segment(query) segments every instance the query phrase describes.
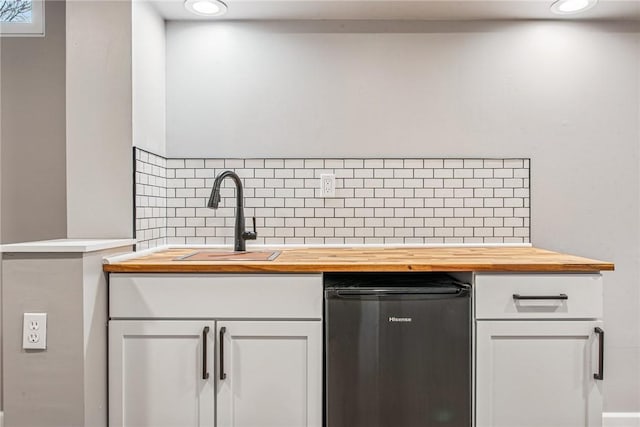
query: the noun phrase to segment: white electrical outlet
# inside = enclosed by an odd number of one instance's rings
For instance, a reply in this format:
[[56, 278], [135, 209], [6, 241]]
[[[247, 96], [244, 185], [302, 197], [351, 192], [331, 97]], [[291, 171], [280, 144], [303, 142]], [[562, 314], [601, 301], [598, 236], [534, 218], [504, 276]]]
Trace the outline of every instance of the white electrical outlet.
[[47, 319], [47, 313], [23, 313], [23, 349], [46, 349]]
[[321, 174], [320, 178], [321, 186], [321, 197], [335, 197], [335, 174]]

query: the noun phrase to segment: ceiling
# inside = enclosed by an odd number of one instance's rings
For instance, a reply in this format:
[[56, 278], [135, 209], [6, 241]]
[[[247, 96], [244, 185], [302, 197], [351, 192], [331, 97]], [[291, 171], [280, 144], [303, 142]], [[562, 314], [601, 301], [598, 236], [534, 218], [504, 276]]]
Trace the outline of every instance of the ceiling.
[[[492, 1], [476, 0], [459, 1], [455, 0], [273, 0], [224, 0], [228, 5], [228, 13], [220, 17], [210, 18], [197, 16], [184, 9], [183, 0], [151, 0], [161, 15], [168, 20], [412, 20], [445, 21], [552, 19], [564, 20], [568, 19], [552, 14], [549, 9], [552, 0], [496, 0]], [[581, 14], [572, 16], [571, 20], [603, 20], [640, 22], [640, 0], [600, 0], [595, 7]]]

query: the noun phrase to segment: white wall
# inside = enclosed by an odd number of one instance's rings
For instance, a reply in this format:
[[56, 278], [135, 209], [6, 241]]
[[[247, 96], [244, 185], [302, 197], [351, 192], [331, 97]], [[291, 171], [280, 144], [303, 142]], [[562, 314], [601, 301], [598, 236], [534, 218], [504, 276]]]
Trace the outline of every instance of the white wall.
[[118, 1], [67, 1], [67, 51], [66, 64], [67, 138], [66, 154], [67, 166], [67, 238], [125, 238], [133, 235], [132, 166], [131, 12], [130, 0]]
[[164, 156], [166, 149], [165, 113], [166, 109], [165, 56], [165, 21], [158, 13], [151, 2], [140, 0], [132, 2], [132, 61], [133, 145]]
[[[637, 35], [619, 34], [609, 27], [547, 22], [463, 24], [393, 23], [332, 23], [169, 23], [167, 44], [168, 154], [172, 156], [322, 156], [374, 155], [387, 156], [421, 153], [455, 155], [519, 154], [529, 147], [540, 147], [540, 140], [551, 140], [577, 132], [595, 138], [607, 129], [597, 125], [624, 121], [633, 114], [613, 100], [612, 96], [628, 95], [627, 103], [636, 101], [634, 94], [612, 93], [602, 79], [636, 82], [634, 41]], [[613, 108], [601, 115], [592, 106], [611, 101]], [[591, 131], [595, 126], [602, 131], [594, 135]]]
[[616, 272], [606, 273], [605, 320], [607, 329], [605, 411], [640, 411], [640, 179], [640, 29], [637, 24], [598, 24], [538, 21], [534, 22], [470, 23], [317, 22], [233, 23], [167, 23], [167, 154], [171, 157], [448, 157], [531, 157], [532, 240], [534, 245], [616, 262]]

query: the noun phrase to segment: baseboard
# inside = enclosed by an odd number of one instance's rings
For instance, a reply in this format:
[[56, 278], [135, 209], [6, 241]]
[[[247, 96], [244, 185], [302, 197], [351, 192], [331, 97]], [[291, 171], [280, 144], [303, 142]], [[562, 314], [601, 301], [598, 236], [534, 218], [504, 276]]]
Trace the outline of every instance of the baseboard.
[[640, 427], [640, 412], [610, 412], [608, 413], [603, 413], [603, 427]]
[[[640, 427], [640, 412], [635, 413], [631, 412], [626, 413], [620, 412], [610, 412], [608, 413], [603, 413], [603, 427]], [[4, 427], [4, 413], [0, 410], [0, 427]]]

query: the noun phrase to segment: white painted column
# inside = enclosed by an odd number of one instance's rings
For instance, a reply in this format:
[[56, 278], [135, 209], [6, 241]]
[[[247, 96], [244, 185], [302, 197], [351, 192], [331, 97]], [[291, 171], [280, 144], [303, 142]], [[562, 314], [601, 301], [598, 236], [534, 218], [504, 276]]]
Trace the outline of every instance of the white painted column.
[[67, 145], [66, 150], [67, 172], [67, 233], [69, 238], [122, 238], [131, 237], [133, 233], [132, 147], [131, 0], [119, 1], [76, 1], [67, 3], [67, 67], [66, 71]]

